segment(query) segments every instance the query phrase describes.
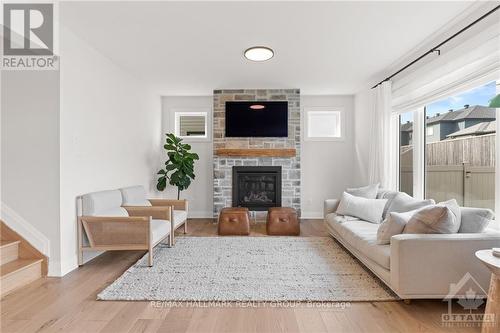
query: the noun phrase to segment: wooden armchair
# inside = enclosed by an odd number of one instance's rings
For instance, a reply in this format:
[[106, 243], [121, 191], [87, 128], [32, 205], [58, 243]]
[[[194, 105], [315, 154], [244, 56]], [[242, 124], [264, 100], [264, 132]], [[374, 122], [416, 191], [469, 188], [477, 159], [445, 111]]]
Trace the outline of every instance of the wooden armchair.
[[129, 187], [119, 189], [123, 198], [123, 207], [127, 208], [131, 206], [140, 206], [145, 207], [149, 206], [156, 207], [171, 207], [172, 214], [171, 233], [171, 242], [172, 246], [175, 245], [175, 232], [180, 226], [184, 225], [184, 233], [186, 234], [188, 231], [187, 217], [188, 213], [188, 201], [184, 199], [185, 200], [156, 199], [147, 199], [145, 189], [141, 186], [133, 186]]
[[146, 250], [149, 254], [149, 265], [153, 266], [153, 247], [169, 236], [168, 243], [170, 247], [173, 241], [172, 232], [172, 208], [168, 206], [147, 207], [141, 206], [135, 206], [121, 207], [122, 201], [122, 196], [119, 190], [90, 193], [81, 197], [81, 209], [79, 209], [78, 228], [79, 266], [83, 264], [83, 251], [92, 251], [121, 250]]

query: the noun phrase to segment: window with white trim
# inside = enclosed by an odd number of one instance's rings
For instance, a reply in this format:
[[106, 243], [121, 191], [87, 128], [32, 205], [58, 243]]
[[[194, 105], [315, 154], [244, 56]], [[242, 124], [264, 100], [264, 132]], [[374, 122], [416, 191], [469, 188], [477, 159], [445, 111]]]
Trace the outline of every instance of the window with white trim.
[[175, 135], [182, 138], [207, 139], [208, 137], [208, 124], [207, 120], [208, 116], [208, 112], [203, 111], [201, 112], [181, 112], [175, 111]]
[[305, 120], [306, 124], [305, 139], [313, 141], [330, 141], [343, 140], [344, 136], [343, 115], [343, 110], [332, 108], [311, 108], [306, 110]]

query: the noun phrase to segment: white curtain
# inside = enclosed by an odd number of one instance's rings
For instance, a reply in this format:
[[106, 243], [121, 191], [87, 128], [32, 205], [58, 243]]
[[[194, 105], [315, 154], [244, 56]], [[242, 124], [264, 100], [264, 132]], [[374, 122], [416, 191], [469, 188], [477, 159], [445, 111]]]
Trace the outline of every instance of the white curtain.
[[393, 96], [393, 108], [395, 112], [402, 113], [412, 111], [442, 98], [470, 89], [486, 82], [498, 79], [500, 68], [500, 22], [494, 21], [481, 31], [458, 44], [442, 48], [441, 56], [429, 55], [426, 63], [420, 66], [417, 64], [414, 69], [410, 69], [397, 77], [393, 82], [392, 88]]
[[397, 146], [397, 129], [394, 128], [395, 117], [392, 113], [392, 85], [389, 80], [372, 89], [371, 104], [372, 102], [372, 116], [370, 136], [369, 165], [369, 177], [370, 183], [380, 183], [383, 188], [396, 190], [396, 186], [397, 173], [396, 167], [397, 165], [394, 148], [394, 141]]

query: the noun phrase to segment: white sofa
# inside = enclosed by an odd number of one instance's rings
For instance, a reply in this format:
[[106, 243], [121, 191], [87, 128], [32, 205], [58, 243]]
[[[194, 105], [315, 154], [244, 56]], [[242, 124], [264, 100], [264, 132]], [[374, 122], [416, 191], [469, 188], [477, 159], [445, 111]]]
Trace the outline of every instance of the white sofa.
[[[436, 298], [441, 299], [447, 297], [450, 291], [451, 284], [458, 283], [468, 272], [479, 283], [482, 289], [481, 294], [487, 293], [491, 274], [487, 268], [474, 256], [476, 251], [500, 246], [500, 232], [490, 228], [482, 233], [430, 234], [401, 234], [392, 237], [390, 245], [377, 245], [377, 232], [379, 225], [361, 220], [354, 220], [344, 219], [335, 213], [340, 200], [330, 199], [324, 202], [324, 220], [329, 233], [378, 277], [402, 299]], [[458, 294], [454, 296], [464, 296], [464, 294]]]

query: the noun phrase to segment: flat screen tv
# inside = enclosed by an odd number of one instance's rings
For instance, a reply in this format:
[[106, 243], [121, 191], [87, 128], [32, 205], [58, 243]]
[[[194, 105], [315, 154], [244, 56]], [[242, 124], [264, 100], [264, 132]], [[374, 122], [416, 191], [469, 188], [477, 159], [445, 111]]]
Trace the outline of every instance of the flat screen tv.
[[226, 137], [288, 137], [288, 101], [256, 101], [252, 102], [246, 101], [227, 101], [225, 107], [226, 107], [225, 116], [225, 133]]

